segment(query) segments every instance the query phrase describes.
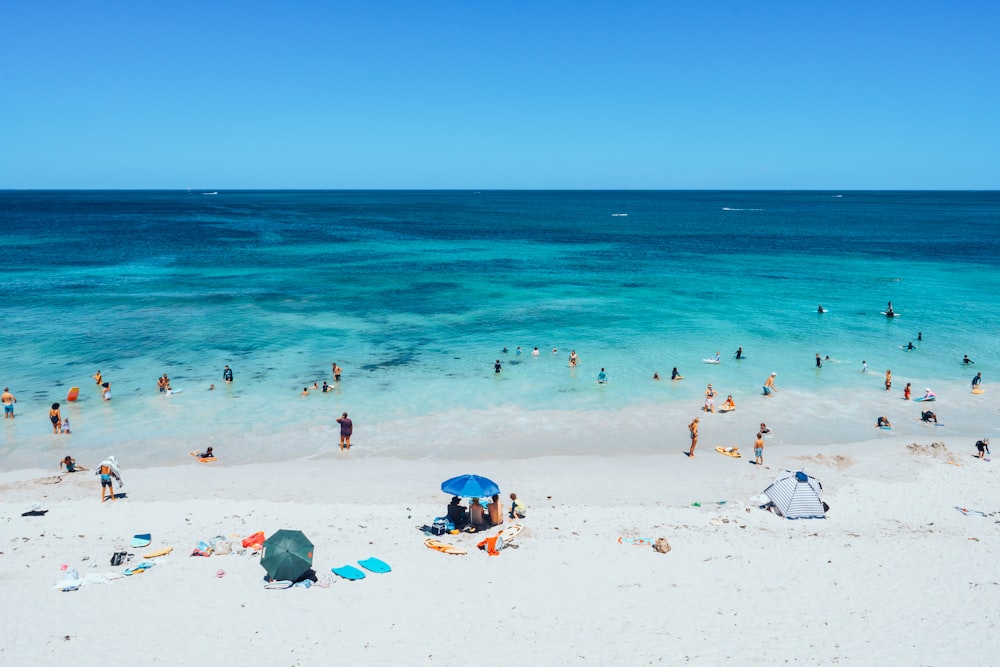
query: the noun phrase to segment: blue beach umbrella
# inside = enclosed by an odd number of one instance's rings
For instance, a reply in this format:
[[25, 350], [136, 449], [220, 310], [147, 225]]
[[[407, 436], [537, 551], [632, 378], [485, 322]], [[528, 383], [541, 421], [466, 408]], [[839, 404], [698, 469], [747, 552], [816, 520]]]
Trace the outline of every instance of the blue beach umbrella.
[[500, 494], [499, 486], [490, 479], [478, 475], [466, 474], [446, 480], [441, 485], [441, 490], [446, 493], [464, 498], [485, 498]]

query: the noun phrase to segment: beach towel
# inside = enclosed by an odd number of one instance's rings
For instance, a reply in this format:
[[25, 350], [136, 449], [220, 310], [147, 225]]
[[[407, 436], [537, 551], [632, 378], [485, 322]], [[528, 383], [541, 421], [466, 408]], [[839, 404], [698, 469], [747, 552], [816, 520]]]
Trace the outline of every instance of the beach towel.
[[203, 541], [200, 541], [193, 551], [191, 556], [199, 556], [208, 557], [212, 555], [213, 549], [210, 545]]
[[253, 534], [246, 538], [242, 542], [242, 546], [246, 548], [251, 548], [256, 551], [261, 550], [266, 539], [263, 530]]
[[486, 550], [490, 556], [499, 556], [501, 551], [506, 545], [500, 534], [487, 538], [478, 543], [477, 547], [481, 550]]

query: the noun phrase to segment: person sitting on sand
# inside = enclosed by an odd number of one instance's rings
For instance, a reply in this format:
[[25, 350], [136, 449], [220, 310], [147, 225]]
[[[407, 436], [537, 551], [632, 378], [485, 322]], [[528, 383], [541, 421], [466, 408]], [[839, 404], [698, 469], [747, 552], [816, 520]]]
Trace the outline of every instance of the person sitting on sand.
[[489, 523], [493, 526], [495, 526], [503, 523], [503, 504], [499, 502], [499, 495], [496, 494], [491, 497], [491, 501], [488, 507], [488, 517]]
[[522, 519], [526, 517], [526, 507], [524, 503], [518, 499], [516, 493], [510, 493], [511, 507], [509, 515], [510, 520], [515, 518]]
[[206, 451], [197, 453], [197, 458], [204, 459], [211, 458], [216, 457], [213, 451], [213, 447], [207, 447]]
[[877, 420], [877, 428], [885, 428], [887, 429], [891, 428], [891, 424], [886, 416], [879, 416]]
[[732, 395], [728, 395], [721, 409], [724, 411], [730, 411], [735, 410], [735, 404]]
[[60, 468], [65, 467], [67, 473], [73, 473], [78, 471], [75, 460], [71, 456], [67, 455], [60, 463]]
[[447, 517], [457, 529], [463, 528], [468, 522], [468, 511], [461, 503], [461, 499], [457, 496], [453, 496], [447, 508]]
[[989, 454], [989, 441], [988, 437], [985, 437], [977, 442], [976, 445], [978, 452], [978, 458], [983, 459], [985, 458], [985, 454]]
[[478, 498], [473, 498], [469, 508], [469, 520], [472, 527], [476, 530], [481, 530], [488, 527], [484, 513], [484, 509]]
[[921, 420], [928, 423], [930, 422], [937, 423], [937, 417], [935, 413], [929, 410], [921, 412]]

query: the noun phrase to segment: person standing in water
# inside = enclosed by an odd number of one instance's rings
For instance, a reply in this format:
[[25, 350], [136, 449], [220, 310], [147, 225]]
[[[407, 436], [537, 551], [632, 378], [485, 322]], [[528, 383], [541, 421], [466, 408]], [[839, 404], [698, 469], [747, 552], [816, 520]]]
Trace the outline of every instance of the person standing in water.
[[743, 353], [741, 345], [737, 350], [735, 354], [735, 358], [738, 360], [742, 360], [742, 355]]
[[608, 381], [606, 376], [605, 369], [602, 367], [598, 375], [597, 380], [598, 384], [606, 384]]
[[822, 368], [822, 362], [821, 357], [819, 353], [816, 353], [815, 358], [815, 362], [816, 368]]
[[348, 417], [348, 413], [344, 412], [341, 417], [336, 420], [340, 425], [340, 450], [350, 449], [351, 445], [350, 441], [353, 430], [353, 423]]
[[774, 384], [774, 379], [776, 376], [776, 372], [772, 372], [765, 382], [763, 386], [763, 391], [765, 396], [769, 396], [773, 393], [777, 393], [777, 389]]
[[4, 407], [4, 419], [14, 419], [14, 404], [18, 401], [10, 392], [8, 387], [4, 387], [3, 393], [0, 397], [0, 403], [2, 403]]
[[892, 383], [892, 377], [891, 370], [887, 369], [885, 377], [885, 387], [886, 391], [890, 391]]
[[976, 376], [972, 380], [971, 384], [974, 391], [980, 388], [981, 380], [981, 372], [978, 372]]
[[496, 359], [494, 366], [494, 370], [495, 374], [499, 375], [502, 371], [502, 367], [501, 363], [499, 359]]
[[908, 401], [911, 400], [911, 383], [908, 382], [905, 387], [904, 390], [904, 400]]
[[689, 458], [693, 458], [698, 439], [698, 432], [699, 418], [695, 417], [689, 425], [689, 431], [691, 443], [688, 454]]
[[233, 373], [229, 366], [225, 365], [223, 373], [223, 380], [227, 383], [233, 383]]
[[57, 434], [61, 432], [62, 424], [62, 420], [60, 410], [60, 403], [53, 403], [49, 412], [49, 418], [52, 425], [54, 434]]

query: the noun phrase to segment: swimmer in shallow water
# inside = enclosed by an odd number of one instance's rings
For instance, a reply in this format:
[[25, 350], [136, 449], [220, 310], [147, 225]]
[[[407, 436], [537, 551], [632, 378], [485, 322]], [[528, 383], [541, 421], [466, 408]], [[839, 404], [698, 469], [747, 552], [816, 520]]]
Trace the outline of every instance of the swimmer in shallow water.
[[937, 423], [937, 417], [935, 413], [931, 411], [923, 411], [921, 414], [921, 420], [928, 423], [930, 422]]
[[967, 356], [969, 355], [964, 355], [962, 363], [966, 365], [973, 364], [975, 363]]
[[679, 380], [684, 378], [680, 375], [678, 370], [675, 366], [672, 371], [671, 378], [671, 380]]
[[888, 419], [888, 418], [884, 416], [878, 417], [876, 427], [879, 428], [883, 428], [887, 429], [891, 428], [891, 424]]

